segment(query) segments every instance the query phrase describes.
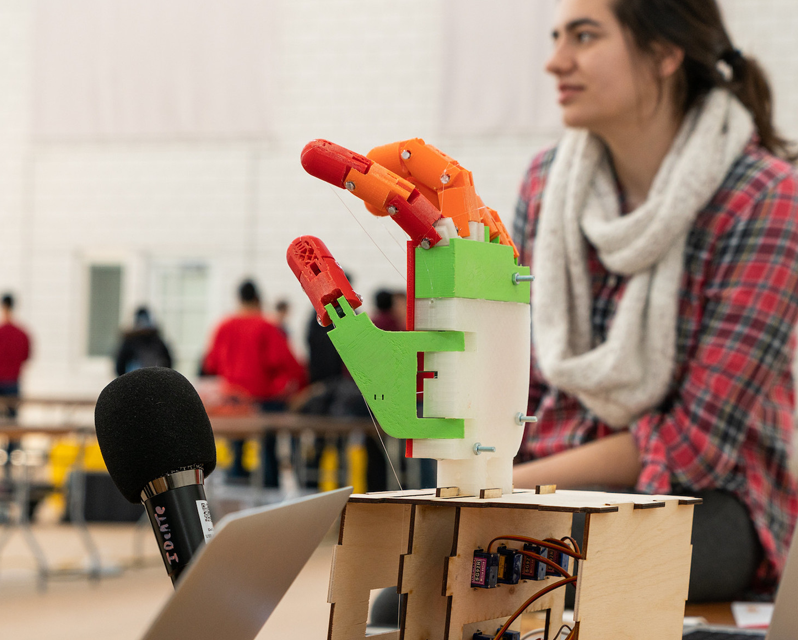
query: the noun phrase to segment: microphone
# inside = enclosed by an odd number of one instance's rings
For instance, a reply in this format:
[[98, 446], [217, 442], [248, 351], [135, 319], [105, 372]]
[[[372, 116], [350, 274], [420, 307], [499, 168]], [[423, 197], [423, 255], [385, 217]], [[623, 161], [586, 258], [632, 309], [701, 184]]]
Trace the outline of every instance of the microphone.
[[132, 503], [143, 503], [153, 528], [167, 572], [174, 584], [193, 557], [212, 535], [213, 526], [204, 489], [204, 479], [216, 467], [216, 449], [210, 422], [199, 395], [187, 379], [173, 369], [159, 367], [137, 369], [121, 376], [106, 386], [98, 398], [95, 410], [95, 425], [98, 442], [109, 473], [123, 496]]

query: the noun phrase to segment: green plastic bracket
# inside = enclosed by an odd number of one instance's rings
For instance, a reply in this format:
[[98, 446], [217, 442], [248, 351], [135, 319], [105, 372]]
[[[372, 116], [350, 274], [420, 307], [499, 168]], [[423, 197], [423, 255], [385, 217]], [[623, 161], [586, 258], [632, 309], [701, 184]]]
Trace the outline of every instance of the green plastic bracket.
[[437, 246], [427, 250], [416, 248], [415, 277], [415, 298], [465, 298], [530, 304], [530, 282], [513, 283], [513, 274], [530, 275], [530, 268], [516, 265], [513, 249], [506, 245], [455, 238], [451, 240], [448, 246]]
[[457, 418], [421, 418], [417, 416], [416, 392], [418, 361], [417, 356], [419, 352], [463, 352], [465, 347], [464, 333], [457, 331], [415, 331], [389, 332], [378, 329], [366, 314], [357, 315], [342, 296], [338, 301], [343, 317], [330, 305], [325, 306], [335, 327], [328, 334], [384, 432], [396, 438], [462, 439], [464, 435], [464, 420]]

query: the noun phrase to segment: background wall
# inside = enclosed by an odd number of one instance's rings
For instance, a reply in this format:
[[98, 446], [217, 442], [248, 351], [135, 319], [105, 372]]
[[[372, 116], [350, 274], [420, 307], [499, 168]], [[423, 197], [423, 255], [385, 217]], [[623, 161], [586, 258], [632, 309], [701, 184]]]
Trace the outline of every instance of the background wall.
[[[137, 136], [63, 136], [43, 131], [32, 115], [41, 93], [41, 18], [49, 3], [30, 0], [0, 0], [0, 290], [18, 294], [18, 317], [34, 334], [35, 357], [25, 370], [24, 391], [32, 395], [94, 395], [113, 376], [109, 357], [87, 356], [91, 266], [112, 265], [122, 267], [120, 315], [127, 324], [136, 305], [150, 303], [176, 349], [182, 371], [193, 374], [211, 326], [234, 307], [234, 288], [243, 276], [256, 277], [270, 306], [281, 297], [292, 302], [291, 333], [297, 351], [304, 351], [304, 331], [311, 309], [284, 260], [286, 248], [294, 237], [309, 233], [323, 238], [369, 303], [378, 286], [404, 287], [404, 240], [400, 230], [367, 214], [359, 202], [305, 175], [298, 156], [305, 142], [321, 136], [363, 153], [378, 144], [419, 136], [448, 152], [474, 173], [481, 196], [510, 223], [517, 187], [534, 152], [557, 139], [551, 116], [551, 84], [543, 86], [539, 70], [546, 49], [552, 0], [507, 0], [498, 5], [477, 0], [272, 0], [262, 37], [270, 39], [269, 61], [257, 60], [269, 77], [268, 125], [250, 134], [184, 133]], [[798, 139], [798, 53], [792, 41], [798, 27], [798, 9], [784, 0], [725, 0], [726, 15], [742, 49], [760, 56], [775, 84], [777, 118], [785, 133]], [[451, 126], [452, 96], [465, 106], [501, 91], [493, 76], [501, 75], [507, 92], [518, 86], [538, 97], [536, 122], [507, 119], [506, 126], [480, 126], [477, 112], [474, 128]], [[457, 66], [472, 44], [482, 56], [499, 55], [486, 72], [474, 66], [473, 78]], [[496, 31], [497, 15], [505, 15], [511, 40]], [[515, 43], [513, 48], [491, 46], [493, 42]], [[455, 5], [466, 12], [453, 21]], [[457, 109], [459, 125], [469, 118]], [[484, 29], [473, 31], [482, 16]], [[237, 0], [225, 4], [234, 12]]]

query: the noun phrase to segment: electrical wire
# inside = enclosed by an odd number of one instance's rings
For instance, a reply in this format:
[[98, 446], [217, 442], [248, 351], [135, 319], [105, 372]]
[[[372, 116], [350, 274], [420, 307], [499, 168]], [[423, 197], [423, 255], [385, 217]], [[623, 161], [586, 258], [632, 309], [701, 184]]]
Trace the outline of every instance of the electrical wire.
[[523, 555], [542, 562], [553, 569], [560, 573], [564, 577], [569, 578], [573, 577], [564, 568], [552, 561], [536, 553], [524, 550], [515, 550], [519, 553]]
[[511, 615], [505, 623], [498, 631], [494, 637], [494, 640], [501, 640], [502, 635], [508, 630], [510, 626], [521, 613], [535, 601], [550, 592], [565, 585], [575, 583], [578, 577], [571, 577], [550, 585], [539, 591], [524, 602], [519, 609]]
[[504, 540], [530, 543], [547, 548], [559, 551], [577, 559], [584, 559], [584, 558], [577, 546], [576, 550], [565, 545], [562, 541], [550, 538], [545, 540], [541, 540], [534, 538], [524, 536], [508, 535], [499, 536], [491, 540], [486, 551], [491, 552], [493, 545], [500, 540]]
[[[572, 636], [573, 632], [573, 628], [566, 624], [563, 624], [553, 637], [553, 640], [558, 640], [566, 628], [570, 634], [563, 640], [569, 640]], [[547, 628], [543, 628], [537, 629], [530, 631], [526, 632], [519, 640], [532, 640], [533, 637], [538, 634], [545, 634]]]

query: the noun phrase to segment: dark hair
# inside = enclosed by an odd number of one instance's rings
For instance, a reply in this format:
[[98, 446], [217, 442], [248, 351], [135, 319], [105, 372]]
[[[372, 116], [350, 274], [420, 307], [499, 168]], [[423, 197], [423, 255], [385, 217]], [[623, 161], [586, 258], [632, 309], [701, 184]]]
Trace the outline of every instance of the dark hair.
[[142, 305], [137, 308], [134, 315], [134, 326], [137, 328], [149, 328], [153, 326], [152, 318], [149, 311], [148, 307]]
[[2, 298], [2, 307], [9, 309], [13, 309], [14, 305], [14, 297], [10, 294], [5, 294]]
[[390, 291], [382, 289], [378, 291], [375, 296], [375, 301], [377, 309], [381, 311], [388, 311], [392, 308], [393, 304], [393, 295]]
[[260, 302], [260, 298], [256, 286], [252, 280], [244, 280], [239, 287], [238, 293], [240, 301], [243, 303], [253, 303]]
[[275, 307], [276, 311], [281, 312], [287, 312], [289, 308], [289, 302], [286, 300], [280, 300], [276, 303]]
[[613, 10], [620, 24], [629, 30], [639, 50], [653, 54], [657, 44], [668, 43], [684, 51], [684, 60], [677, 87], [676, 101], [685, 113], [714, 88], [721, 87], [729, 89], [751, 113], [762, 145], [772, 153], [791, 161], [797, 158], [791, 142], [781, 137], [774, 127], [772, 93], [765, 73], [757, 61], [744, 55], [734, 46], [726, 29], [716, 0], [615, 0]]

